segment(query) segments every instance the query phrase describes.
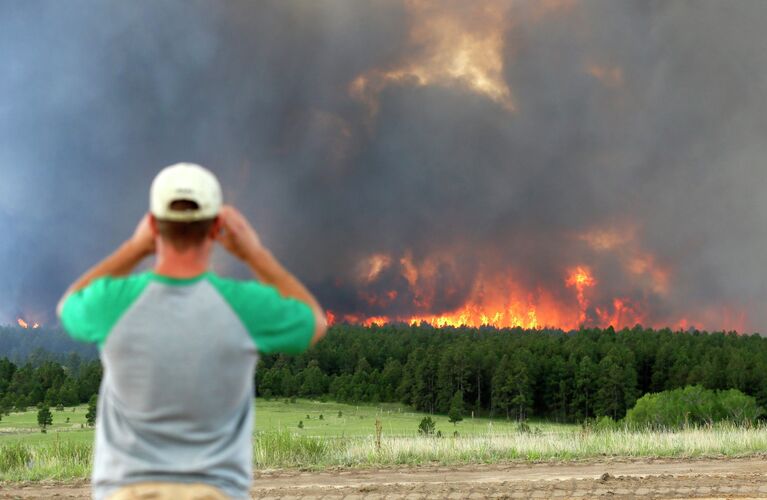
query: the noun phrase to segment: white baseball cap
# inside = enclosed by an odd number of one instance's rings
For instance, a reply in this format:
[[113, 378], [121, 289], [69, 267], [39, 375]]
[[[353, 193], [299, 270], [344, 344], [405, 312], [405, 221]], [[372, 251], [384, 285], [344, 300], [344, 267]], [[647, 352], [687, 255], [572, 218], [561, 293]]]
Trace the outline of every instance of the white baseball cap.
[[[167, 167], [160, 171], [153, 181], [150, 190], [150, 211], [157, 219], [182, 222], [189, 222], [215, 218], [218, 214], [222, 201], [221, 187], [215, 175], [200, 165], [189, 163], [178, 163]], [[196, 203], [198, 208], [194, 209], [178, 210], [171, 209], [172, 202], [186, 200]]]

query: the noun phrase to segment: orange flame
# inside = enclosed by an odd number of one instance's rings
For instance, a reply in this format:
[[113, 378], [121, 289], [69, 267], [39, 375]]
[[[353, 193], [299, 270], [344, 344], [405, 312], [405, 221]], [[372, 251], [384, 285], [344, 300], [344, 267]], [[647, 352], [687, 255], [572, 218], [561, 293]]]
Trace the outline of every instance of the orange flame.
[[[487, 275], [480, 271], [480, 279], [466, 285], [470, 290], [463, 305], [452, 310], [438, 313], [427, 312], [403, 316], [346, 314], [328, 313], [332, 320], [369, 325], [399, 322], [410, 324], [428, 323], [436, 327], [465, 325], [469, 326], [520, 327], [528, 329], [535, 329], [552, 326], [573, 329], [584, 323], [589, 302], [586, 298], [588, 288], [595, 286], [596, 280], [587, 266], [580, 265], [574, 268], [562, 278], [564, 283], [576, 289], [576, 299], [569, 301], [542, 289], [531, 292], [521, 286], [510, 276]], [[436, 299], [440, 271], [455, 265], [448, 256], [428, 258], [417, 264], [407, 252], [399, 261], [398, 271], [409, 285], [409, 295], [412, 299], [411, 307], [425, 311], [433, 310]], [[358, 293], [359, 298], [372, 310], [385, 310], [403, 296], [396, 290], [373, 291], [366, 288]], [[382, 254], [376, 254], [363, 260], [362, 273], [358, 275], [363, 285], [374, 281], [368, 270], [377, 271], [381, 262], [386, 262], [388, 267], [398, 260]], [[461, 294], [460, 283], [440, 290], [443, 298]]]
[[579, 324], [584, 324], [587, 318], [586, 313], [589, 303], [585, 295], [585, 290], [590, 287], [593, 287], [596, 283], [589, 268], [584, 266], [578, 266], [570, 271], [565, 283], [569, 287], [574, 287], [576, 291], [578, 303], [580, 307]]
[[387, 69], [376, 68], [356, 77], [349, 85], [350, 94], [367, 105], [372, 116], [378, 112], [378, 94], [386, 87], [396, 84], [420, 86], [440, 85], [460, 87], [489, 98], [510, 111], [514, 111], [515, 107], [511, 93], [502, 75], [506, 5], [501, 2], [484, 0], [468, 3], [461, 9], [445, 8], [432, 0], [406, 0], [405, 4], [411, 21], [409, 42], [412, 47], [411, 57]]
[[391, 265], [391, 258], [384, 254], [374, 254], [365, 259], [360, 263], [359, 270], [359, 275], [362, 281], [368, 283], [372, 282], [385, 270]]
[[469, 2], [452, 2], [447, 5], [436, 0], [404, 0], [410, 23], [407, 56], [386, 68], [374, 68], [355, 77], [348, 86], [350, 96], [366, 105], [372, 119], [379, 110], [378, 96], [385, 88], [396, 85], [421, 87], [436, 86], [462, 89], [487, 98], [509, 112], [516, 112], [516, 104], [504, 74], [505, 57], [509, 54], [507, 35], [510, 29], [516, 26], [539, 22], [544, 18], [558, 12], [567, 12], [576, 5], [575, 0], [537, 0], [523, 6], [508, 0], [473, 0]]
[[[487, 255], [478, 269], [468, 279], [449, 250], [417, 259], [407, 250], [399, 256], [374, 253], [360, 260], [353, 278], [361, 309], [371, 313], [328, 311], [330, 323], [343, 322], [367, 325], [394, 323], [414, 324], [427, 323], [436, 327], [454, 326], [539, 329], [548, 327], [571, 330], [583, 327], [612, 327], [619, 329], [639, 324], [656, 328], [745, 330], [748, 323], [744, 309], [729, 305], [708, 306], [684, 311], [677, 316], [660, 311], [671, 307], [656, 307], [665, 300], [673, 306], [672, 273], [670, 268], [645, 249], [639, 240], [640, 228], [628, 221], [619, 221], [613, 225], [593, 228], [569, 235], [574, 251], [590, 264], [572, 263], [560, 269], [561, 281], [545, 287], [526, 284], [515, 277], [516, 272], [502, 261]], [[607, 260], [612, 277], [599, 280], [599, 274], [602, 260]], [[409, 313], [389, 314], [390, 310], [405, 310]], [[444, 304], [460, 304], [447, 309]], [[401, 279], [390, 280], [397, 273]], [[384, 269], [388, 278], [381, 279]]]
[[28, 323], [23, 319], [21, 318], [17, 318], [17, 322], [20, 327], [26, 329], [30, 328], [29, 327]]

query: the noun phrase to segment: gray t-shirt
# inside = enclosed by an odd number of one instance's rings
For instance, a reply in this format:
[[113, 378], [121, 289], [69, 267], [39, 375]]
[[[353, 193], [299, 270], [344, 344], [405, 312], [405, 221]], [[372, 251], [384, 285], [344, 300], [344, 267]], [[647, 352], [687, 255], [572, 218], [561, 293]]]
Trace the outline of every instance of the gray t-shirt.
[[308, 348], [316, 326], [311, 308], [297, 300], [281, 297], [274, 288], [251, 281], [228, 280], [209, 273], [190, 279], [173, 279], [149, 272], [124, 278], [102, 278], [67, 299], [61, 313], [62, 324], [74, 339], [98, 343], [104, 372], [99, 394], [94, 465], [92, 476], [94, 498], [103, 499], [117, 489], [135, 482], [155, 481], [210, 484], [235, 498], [247, 498], [252, 476], [253, 377], [258, 354], [275, 352], [298, 353]]

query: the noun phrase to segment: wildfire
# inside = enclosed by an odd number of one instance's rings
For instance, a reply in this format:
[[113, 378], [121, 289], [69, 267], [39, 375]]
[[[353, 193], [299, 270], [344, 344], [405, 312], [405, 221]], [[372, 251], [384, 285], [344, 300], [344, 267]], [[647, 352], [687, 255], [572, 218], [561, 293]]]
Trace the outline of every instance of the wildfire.
[[[548, 278], [546, 283], [531, 284], [529, 274], [518, 273], [499, 257], [483, 259], [476, 270], [466, 273], [450, 251], [415, 258], [407, 249], [399, 256], [376, 252], [359, 260], [351, 285], [356, 289], [357, 303], [351, 311], [333, 311], [328, 314], [329, 323], [344, 322], [367, 325], [391, 323], [419, 324], [424, 322], [434, 326], [504, 327], [577, 329], [582, 326], [623, 328], [641, 324], [654, 327], [695, 328], [729, 326], [742, 330], [746, 322], [745, 315], [736, 309], [721, 311], [685, 311], [685, 316], [660, 316], [657, 304], [671, 299], [671, 270], [641, 246], [639, 226], [624, 221], [619, 224], [593, 228], [566, 236], [575, 254], [581, 256], [581, 262], [554, 268], [554, 275], [559, 274], [559, 280]], [[697, 318], [703, 323], [689, 321], [690, 316]]]
[[[520, 327], [528, 329], [535, 329], [552, 326], [570, 329], [577, 328], [586, 321], [589, 302], [586, 297], [589, 288], [594, 287], [597, 282], [588, 266], [577, 266], [563, 274], [563, 285], [576, 288], [575, 300], [564, 300], [555, 293], [542, 289], [531, 291], [525, 289], [510, 275], [498, 275], [480, 271], [479, 279], [467, 284], [469, 290], [462, 305], [445, 312], [430, 313], [439, 302], [452, 301], [463, 291], [458, 285], [446, 286], [442, 283], [445, 272], [455, 268], [455, 264], [446, 256], [426, 258], [416, 263], [411, 254], [407, 252], [403, 257], [396, 259], [384, 254], [374, 254], [363, 260], [358, 277], [360, 285], [374, 285], [357, 293], [366, 309], [385, 311], [402, 305], [401, 300], [409, 300], [409, 306], [425, 312], [415, 314], [397, 315], [377, 314], [367, 315], [356, 313], [343, 314], [332, 312], [328, 314], [331, 323], [338, 321], [368, 325], [396, 322], [410, 324], [428, 323], [436, 327], [465, 325], [469, 326]], [[375, 279], [384, 265], [403, 277], [409, 288], [404, 291], [375, 289]]]
[[373, 254], [362, 261], [359, 267], [359, 275], [361, 276], [362, 280], [369, 283], [373, 281], [386, 269], [391, 265], [391, 259], [389, 256], [382, 254]]
[[589, 303], [586, 297], [585, 292], [586, 289], [595, 285], [596, 281], [593, 277], [590, 269], [584, 266], [578, 266], [570, 271], [568, 276], [565, 282], [566, 286], [575, 288], [580, 311], [579, 314], [579, 323], [582, 324], [586, 322], [586, 313]]
[[474, 0], [470, 2], [454, 2], [448, 7], [436, 0], [404, 0], [410, 23], [407, 56], [386, 68], [374, 68], [355, 77], [349, 85], [349, 94], [366, 105], [372, 118], [379, 110], [378, 95], [386, 88], [393, 85], [406, 85], [419, 87], [436, 86], [459, 88], [486, 97], [510, 112], [516, 112], [516, 105], [512, 92], [504, 76], [504, 63], [513, 51], [508, 51], [507, 34], [514, 26], [529, 23], [535, 23], [556, 12], [567, 12], [576, 4], [575, 0], [538, 0], [522, 6], [510, 0]]
[[575, 239], [585, 242], [590, 248], [599, 254], [610, 253], [617, 256], [627, 274], [631, 274], [636, 281], [659, 295], [667, 295], [669, 288], [669, 277], [670, 271], [657, 263], [655, 257], [648, 252], [644, 251], [637, 237], [638, 229], [634, 224], [626, 223], [619, 227], [595, 228], [577, 235]]
[[19, 317], [16, 321], [19, 326], [24, 329], [37, 329], [41, 326], [36, 322], [33, 322], [31, 325], [26, 321], [23, 318]]
[[460, 87], [487, 97], [512, 112], [515, 108], [511, 92], [502, 75], [505, 22], [508, 3], [484, 0], [466, 3], [461, 9], [445, 8], [432, 0], [406, 0], [405, 4], [411, 21], [409, 44], [413, 49], [411, 57], [387, 69], [373, 69], [355, 78], [349, 86], [350, 95], [367, 104], [372, 116], [378, 112], [378, 94], [385, 88], [394, 84], [405, 84], [419, 86], [438, 85]]

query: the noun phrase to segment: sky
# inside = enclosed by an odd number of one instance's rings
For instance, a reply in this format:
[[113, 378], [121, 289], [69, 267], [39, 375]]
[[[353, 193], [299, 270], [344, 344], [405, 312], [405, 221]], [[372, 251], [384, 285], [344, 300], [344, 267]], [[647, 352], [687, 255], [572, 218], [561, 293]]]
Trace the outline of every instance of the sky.
[[[469, 324], [496, 315], [499, 326], [643, 325], [762, 331], [767, 327], [765, 249], [767, 241], [767, 35], [767, 3], [758, 0], [722, 1], [580, 0], [510, 1], [342, 0], [67, 2], [0, 2], [0, 263], [0, 325], [22, 318], [54, 325], [54, 305], [69, 282], [127, 238], [147, 208], [150, 181], [163, 166], [182, 161], [201, 163], [219, 175], [226, 200], [246, 213], [267, 246], [342, 320], [468, 319]], [[247, 269], [219, 250], [212, 263], [216, 272], [246, 279]]]

